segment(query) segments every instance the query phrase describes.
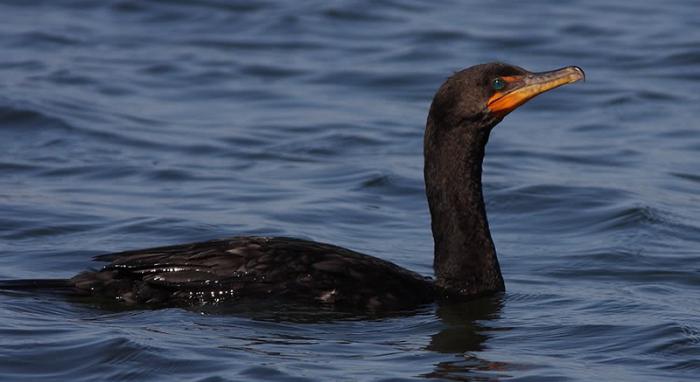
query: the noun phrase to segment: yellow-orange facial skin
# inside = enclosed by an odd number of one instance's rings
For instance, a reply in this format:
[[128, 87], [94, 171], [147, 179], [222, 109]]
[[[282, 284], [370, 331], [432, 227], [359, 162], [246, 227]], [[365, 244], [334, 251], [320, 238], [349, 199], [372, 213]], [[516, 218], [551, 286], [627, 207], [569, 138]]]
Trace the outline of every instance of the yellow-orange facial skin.
[[585, 79], [585, 74], [581, 68], [573, 66], [552, 71], [539, 73], [533, 73], [517, 76], [511, 76], [499, 77], [508, 84], [505, 89], [497, 92], [488, 99], [487, 107], [492, 114], [504, 116], [529, 100], [540, 94], [563, 85], [579, 81]]

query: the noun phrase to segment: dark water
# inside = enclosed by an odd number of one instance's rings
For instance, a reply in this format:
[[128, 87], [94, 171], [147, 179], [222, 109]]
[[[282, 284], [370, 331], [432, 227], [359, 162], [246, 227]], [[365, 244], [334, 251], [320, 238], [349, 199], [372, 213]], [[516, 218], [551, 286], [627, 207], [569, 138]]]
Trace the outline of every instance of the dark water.
[[422, 180], [422, 133], [431, 95], [448, 74], [465, 66], [498, 59], [540, 71], [573, 64], [587, 69], [588, 81], [540, 97], [507, 118], [492, 134], [485, 166], [487, 207], [508, 290], [504, 295], [457, 306], [434, 306], [404, 317], [298, 323], [270, 314], [215, 314], [178, 310], [114, 311], [51, 296], [7, 292], [0, 294], [0, 379], [9, 381], [94, 380], [243, 381], [390, 381], [431, 379], [465, 381], [694, 381], [700, 373], [700, 108], [700, 6], [695, 0], [646, 2], [566, 1], [433, 2], [429, 1], [51, 1], [15, 1], [0, 2], [0, 279], [68, 277], [92, 265], [90, 256], [105, 252], [244, 234], [287, 235], [329, 242], [388, 259], [425, 274], [431, 274], [432, 242]]

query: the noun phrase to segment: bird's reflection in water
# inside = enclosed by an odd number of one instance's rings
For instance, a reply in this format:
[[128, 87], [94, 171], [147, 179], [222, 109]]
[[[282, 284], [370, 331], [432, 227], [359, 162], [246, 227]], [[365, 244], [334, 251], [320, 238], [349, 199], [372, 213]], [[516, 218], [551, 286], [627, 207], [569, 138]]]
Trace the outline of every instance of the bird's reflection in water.
[[[425, 333], [431, 338], [424, 350], [444, 354], [451, 359], [434, 364], [434, 370], [421, 376], [430, 379], [457, 381], [497, 381], [509, 377], [507, 371], [522, 368], [522, 366], [487, 360], [476, 355], [486, 349], [486, 343], [490, 337], [489, 332], [497, 329], [488, 323], [499, 319], [503, 305], [503, 294], [465, 302], [430, 304], [411, 310], [388, 312], [355, 312], [339, 311], [329, 307], [316, 307], [312, 309], [305, 305], [298, 305], [272, 300], [262, 303], [258, 300], [248, 301], [242, 300], [232, 305], [206, 305], [188, 309], [204, 315], [246, 317], [253, 320], [252, 324], [257, 321], [306, 324], [339, 324], [353, 322], [373, 321], [377, 323], [390, 319], [421, 316], [430, 317], [434, 314], [442, 322], [442, 328], [435, 334]], [[262, 345], [271, 344], [275, 345], [286, 344], [293, 346], [299, 345], [299, 338], [314, 343], [321, 338], [334, 337], [325, 328], [322, 334], [314, 335], [313, 330], [306, 332], [305, 337], [298, 337], [298, 333], [294, 333], [295, 340], [291, 340], [285, 328], [282, 332], [277, 332], [273, 341], [269, 338], [256, 338], [255, 343]], [[115, 303], [108, 304], [103, 300], [92, 300], [92, 305], [100, 309], [114, 311], [134, 310]], [[221, 321], [217, 320], [210, 325], [216, 326], [221, 325]], [[342, 327], [337, 330], [340, 337], [344, 336]], [[362, 335], [372, 335], [372, 329]], [[210, 323], [200, 322], [205, 328]], [[353, 332], [358, 328], [353, 326]], [[343, 337], [343, 341], [349, 340]]]
[[505, 372], [511, 368], [506, 363], [489, 361], [478, 357], [474, 354], [484, 350], [486, 342], [489, 338], [489, 321], [499, 318], [503, 303], [502, 296], [494, 296], [456, 304], [438, 304], [436, 310], [436, 314], [446, 327], [433, 335], [426, 350], [455, 355], [455, 360], [440, 362], [435, 365], [435, 370], [423, 377], [446, 380], [463, 381], [497, 381], [508, 376]]

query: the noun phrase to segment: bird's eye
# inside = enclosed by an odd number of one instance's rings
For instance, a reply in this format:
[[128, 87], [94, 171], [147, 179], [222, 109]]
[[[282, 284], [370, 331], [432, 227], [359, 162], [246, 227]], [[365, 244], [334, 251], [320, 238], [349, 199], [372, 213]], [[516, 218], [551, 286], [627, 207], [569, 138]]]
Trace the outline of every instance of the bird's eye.
[[492, 86], [494, 90], [501, 90], [505, 88], [507, 83], [501, 78], [497, 78], [492, 81]]

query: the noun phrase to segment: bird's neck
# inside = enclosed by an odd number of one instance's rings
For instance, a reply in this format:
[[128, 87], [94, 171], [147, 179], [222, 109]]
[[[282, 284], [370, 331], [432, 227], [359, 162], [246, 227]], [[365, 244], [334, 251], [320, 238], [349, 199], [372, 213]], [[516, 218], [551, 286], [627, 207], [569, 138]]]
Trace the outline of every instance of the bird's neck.
[[480, 128], [466, 124], [452, 127], [437, 126], [435, 121], [429, 117], [426, 131], [424, 147], [425, 163], [424, 172], [427, 197], [431, 214], [434, 243], [434, 268], [436, 275], [436, 284], [446, 295], [458, 297], [487, 294], [504, 290], [504, 284], [492, 239], [490, 233], [483, 198], [481, 176], [485, 147], [489, 137], [489, 129]]

